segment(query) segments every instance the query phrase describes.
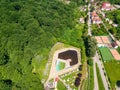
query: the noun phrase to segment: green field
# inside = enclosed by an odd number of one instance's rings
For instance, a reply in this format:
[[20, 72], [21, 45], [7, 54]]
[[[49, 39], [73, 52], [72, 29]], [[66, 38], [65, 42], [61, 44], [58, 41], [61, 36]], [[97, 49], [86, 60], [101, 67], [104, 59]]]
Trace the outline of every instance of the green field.
[[109, 49], [105, 47], [100, 47], [102, 48], [99, 48], [102, 58], [104, 61], [110, 61], [114, 59]]
[[114, 88], [116, 84], [117, 80], [120, 80], [120, 62], [116, 61], [114, 61], [110, 62], [104, 63], [105, 68], [109, 79], [110, 81], [111, 87]]

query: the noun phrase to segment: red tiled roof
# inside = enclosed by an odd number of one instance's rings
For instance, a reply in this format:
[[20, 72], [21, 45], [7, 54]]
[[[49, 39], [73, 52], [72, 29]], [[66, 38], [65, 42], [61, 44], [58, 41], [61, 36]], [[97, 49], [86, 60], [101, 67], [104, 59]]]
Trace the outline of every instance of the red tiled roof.
[[106, 5], [111, 3], [108, 2], [104, 2], [103, 1], [102, 6], [106, 6]]
[[107, 6], [111, 4], [109, 2], [105, 2], [103, 3], [102, 4], [102, 8], [109, 9], [111, 8], [111, 6]]
[[93, 17], [98, 16], [94, 10], [92, 13], [92, 15]]
[[91, 20], [96, 21], [101, 21], [101, 19], [99, 18], [94, 18]]

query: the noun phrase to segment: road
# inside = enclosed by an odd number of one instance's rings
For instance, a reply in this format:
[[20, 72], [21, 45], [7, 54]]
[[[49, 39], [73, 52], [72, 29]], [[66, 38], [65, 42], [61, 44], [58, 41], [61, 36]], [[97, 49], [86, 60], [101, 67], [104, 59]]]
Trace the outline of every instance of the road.
[[[99, 90], [98, 83], [97, 75], [96, 71], [96, 67], [95, 62], [96, 64], [95, 60], [93, 60], [93, 64], [94, 76], [94, 90]], [[90, 11], [91, 3], [89, 3], [88, 6], [88, 35], [92, 36], [91, 29], [91, 17], [90, 19], [91, 15]]]
[[89, 2], [88, 7], [88, 35], [92, 36], [91, 31], [91, 27], [90, 29], [91, 24], [90, 13], [90, 8], [91, 4]]
[[96, 64], [97, 60], [96, 62], [96, 57], [93, 57], [93, 61], [94, 59], [93, 63], [94, 75], [94, 90], [99, 90], [98, 82], [96, 70]]
[[94, 59], [95, 63], [97, 63], [100, 73], [103, 83], [103, 84], [105, 88], [105, 90], [109, 90], [108, 87], [108, 82], [106, 76], [104, 74], [104, 70], [106, 69], [103, 70], [104, 67], [102, 61], [99, 60], [99, 56], [97, 52], [96, 51], [96, 56], [95, 54]]

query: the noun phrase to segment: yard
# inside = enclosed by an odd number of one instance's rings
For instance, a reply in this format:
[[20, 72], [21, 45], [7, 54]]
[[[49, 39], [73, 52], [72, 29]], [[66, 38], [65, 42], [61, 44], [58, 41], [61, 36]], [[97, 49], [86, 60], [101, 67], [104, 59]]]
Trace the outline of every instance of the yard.
[[105, 68], [109, 79], [110, 81], [111, 87], [114, 88], [115, 86], [117, 81], [120, 80], [120, 62], [118, 61], [114, 61], [110, 62], [104, 63]]
[[63, 62], [59, 62], [59, 69], [61, 70], [65, 68], [65, 63]]
[[103, 61], [109, 61], [114, 60], [114, 59], [109, 49], [105, 47], [100, 47], [102, 48], [99, 48]]
[[92, 34], [95, 36], [108, 35], [108, 34], [103, 25], [101, 23], [100, 25], [92, 24], [91, 26], [92, 30]]
[[57, 61], [56, 68], [57, 71], [61, 70], [65, 68], [65, 63], [60, 61]]

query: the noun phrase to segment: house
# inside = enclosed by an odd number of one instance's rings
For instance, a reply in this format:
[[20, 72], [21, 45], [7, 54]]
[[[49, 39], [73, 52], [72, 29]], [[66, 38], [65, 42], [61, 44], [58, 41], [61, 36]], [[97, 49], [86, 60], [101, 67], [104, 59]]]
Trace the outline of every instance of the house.
[[100, 24], [101, 23], [101, 19], [99, 18], [93, 18], [92, 20], [93, 24]]
[[109, 20], [109, 24], [112, 24], [114, 22], [111, 20]]
[[107, 21], [109, 21], [109, 18], [104, 19]]
[[101, 10], [111, 10], [112, 8], [111, 4], [108, 2], [104, 2], [103, 1]]
[[99, 17], [95, 11], [93, 11], [92, 14], [92, 19], [95, 18], [99, 18]]
[[80, 18], [79, 21], [81, 23], [85, 23], [84, 18]]
[[119, 9], [120, 7], [120, 5], [115, 5], [115, 7]]
[[115, 27], [118, 27], [118, 24], [111, 24]]
[[91, 15], [92, 23], [94, 24], [98, 24], [102, 23], [101, 20], [98, 15], [94, 10]]

